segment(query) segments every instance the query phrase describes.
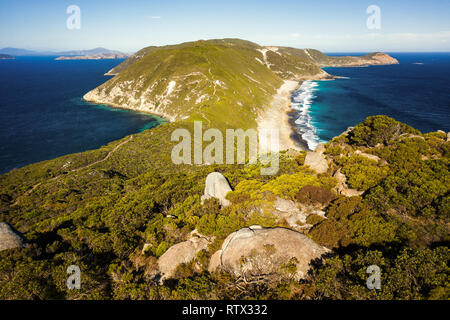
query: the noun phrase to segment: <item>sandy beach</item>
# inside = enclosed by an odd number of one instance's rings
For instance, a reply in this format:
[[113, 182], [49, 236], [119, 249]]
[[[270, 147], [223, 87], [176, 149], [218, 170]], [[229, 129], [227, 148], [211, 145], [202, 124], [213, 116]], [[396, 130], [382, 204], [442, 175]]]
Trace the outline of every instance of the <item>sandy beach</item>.
[[292, 113], [290, 96], [291, 98], [291, 92], [299, 88], [302, 82], [286, 80], [277, 91], [273, 98], [271, 105], [262, 113], [257, 117], [257, 125], [258, 131], [266, 129], [279, 129], [279, 151], [290, 149], [299, 150], [307, 150], [307, 147], [293, 126], [293, 123], [290, 118], [290, 114]]

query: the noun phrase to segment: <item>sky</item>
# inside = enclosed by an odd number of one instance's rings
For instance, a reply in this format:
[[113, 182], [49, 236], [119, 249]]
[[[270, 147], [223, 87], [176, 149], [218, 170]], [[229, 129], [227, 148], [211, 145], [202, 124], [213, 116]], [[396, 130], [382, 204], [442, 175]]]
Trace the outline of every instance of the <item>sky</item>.
[[[157, 1], [149, 0], [12, 0], [0, 0], [0, 48], [13, 47], [37, 50], [71, 50], [101, 47], [131, 53], [147, 46], [173, 44], [202, 39], [225, 38], [239, 38], [252, 41], [262, 45], [272, 45], [319, 49], [326, 52], [361, 52], [384, 51], [389, 52], [412, 51], [450, 51], [450, 0], [390, 0], [384, 1], [368, 0], [281, 0], [271, 1], [237, 0], [206, 1], [184, 0]], [[80, 10], [79, 28], [74, 28], [73, 11], [66, 13], [70, 5], [76, 5]], [[375, 11], [367, 11], [368, 7], [376, 5], [379, 9], [379, 14]], [[68, 18], [72, 23], [68, 29], [67, 22]]]

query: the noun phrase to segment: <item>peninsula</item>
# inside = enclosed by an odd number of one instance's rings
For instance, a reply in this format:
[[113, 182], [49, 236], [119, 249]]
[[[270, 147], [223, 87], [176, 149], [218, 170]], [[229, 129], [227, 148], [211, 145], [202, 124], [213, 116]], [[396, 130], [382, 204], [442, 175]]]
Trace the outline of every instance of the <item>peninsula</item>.
[[116, 76], [83, 96], [86, 101], [155, 114], [172, 121], [185, 121], [200, 120], [211, 126], [222, 128], [280, 128], [280, 137], [282, 148], [306, 149], [305, 144], [288, 122], [290, 108], [290, 92], [295, 89], [305, 80], [330, 80], [335, 78], [323, 70], [322, 67], [348, 67], [389, 64], [398, 64], [397, 60], [386, 54], [378, 52], [358, 57], [332, 57], [313, 49], [300, 49], [285, 47], [265, 46], [239, 39], [216, 39], [218, 40], [199, 41], [159, 47], [147, 47], [139, 51], [106, 74]]

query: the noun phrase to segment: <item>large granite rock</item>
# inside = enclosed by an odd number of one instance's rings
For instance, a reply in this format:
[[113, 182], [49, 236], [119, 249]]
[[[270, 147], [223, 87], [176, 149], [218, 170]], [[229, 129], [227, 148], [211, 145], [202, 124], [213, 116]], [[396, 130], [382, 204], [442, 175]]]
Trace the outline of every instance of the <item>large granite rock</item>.
[[215, 198], [219, 200], [219, 201], [222, 206], [227, 206], [231, 204], [225, 197], [228, 192], [232, 190], [226, 178], [220, 173], [216, 172], [211, 172], [206, 178], [204, 194], [201, 198], [202, 202], [207, 199], [211, 198]]
[[160, 274], [161, 274], [161, 281], [165, 279], [172, 278], [174, 274], [177, 267], [182, 264], [191, 262], [196, 256], [198, 252], [202, 250], [207, 248], [208, 244], [213, 240], [199, 234], [194, 231], [191, 233], [190, 238], [186, 241], [181, 242], [176, 244], [172, 246], [159, 258], [157, 262]]
[[[310, 262], [315, 259], [320, 257], [329, 250], [317, 244], [312, 240], [303, 234], [289, 229], [281, 228], [264, 228], [260, 226], [252, 226], [250, 227], [241, 229], [229, 235], [225, 240], [220, 250], [213, 254], [208, 268], [210, 272], [221, 270], [246, 278], [276, 275], [280, 277], [288, 276], [297, 279], [305, 278], [310, 267]], [[292, 275], [292, 269], [288, 275], [283, 267], [288, 263], [295, 264], [296, 269]]]
[[322, 152], [307, 152], [304, 164], [309, 166], [312, 169], [318, 173], [323, 173], [327, 172], [328, 168], [328, 163], [325, 157]]
[[8, 224], [1, 221], [0, 226], [0, 251], [10, 249], [23, 247], [26, 241], [26, 240], [23, 235]]

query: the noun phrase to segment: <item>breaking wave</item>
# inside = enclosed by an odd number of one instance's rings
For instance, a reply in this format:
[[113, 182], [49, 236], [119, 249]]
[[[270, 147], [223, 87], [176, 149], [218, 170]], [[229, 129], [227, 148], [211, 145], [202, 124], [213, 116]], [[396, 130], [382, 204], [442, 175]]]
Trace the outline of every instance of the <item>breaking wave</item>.
[[303, 139], [307, 142], [309, 149], [314, 150], [320, 142], [319, 136], [317, 134], [316, 129], [312, 124], [312, 119], [309, 113], [309, 110], [313, 100], [315, 97], [314, 93], [317, 89], [318, 83], [313, 81], [309, 80], [303, 82], [299, 89], [293, 92], [291, 98], [291, 108], [298, 111], [298, 117], [295, 121], [296, 127], [298, 131], [301, 135]]

